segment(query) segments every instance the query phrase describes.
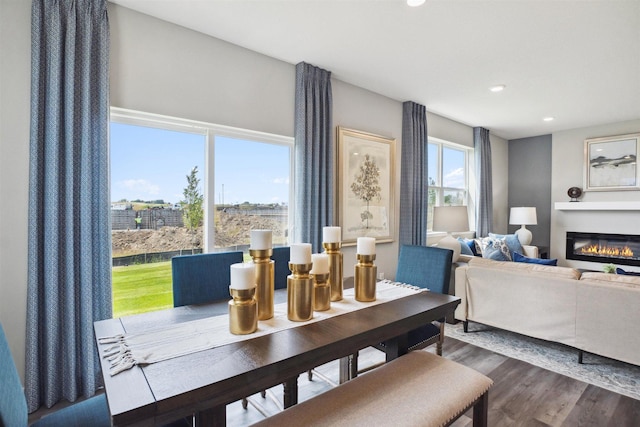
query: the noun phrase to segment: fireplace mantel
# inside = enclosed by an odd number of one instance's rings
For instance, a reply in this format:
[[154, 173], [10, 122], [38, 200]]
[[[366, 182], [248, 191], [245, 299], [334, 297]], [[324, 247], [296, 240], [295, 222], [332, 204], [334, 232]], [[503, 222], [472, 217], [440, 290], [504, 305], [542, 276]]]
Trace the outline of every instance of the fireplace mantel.
[[628, 201], [626, 202], [555, 202], [555, 210], [580, 210], [587, 211], [591, 210], [606, 211], [640, 211], [640, 201]]

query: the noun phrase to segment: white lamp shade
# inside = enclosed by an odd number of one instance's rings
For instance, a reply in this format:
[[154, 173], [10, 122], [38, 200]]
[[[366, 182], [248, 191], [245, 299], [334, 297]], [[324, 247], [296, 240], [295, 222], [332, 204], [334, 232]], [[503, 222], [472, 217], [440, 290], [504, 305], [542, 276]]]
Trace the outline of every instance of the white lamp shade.
[[512, 207], [510, 210], [510, 219], [509, 223], [513, 225], [537, 225], [536, 207]]
[[467, 210], [467, 206], [434, 206], [433, 225], [433, 231], [457, 232], [468, 231], [469, 229], [469, 223]]

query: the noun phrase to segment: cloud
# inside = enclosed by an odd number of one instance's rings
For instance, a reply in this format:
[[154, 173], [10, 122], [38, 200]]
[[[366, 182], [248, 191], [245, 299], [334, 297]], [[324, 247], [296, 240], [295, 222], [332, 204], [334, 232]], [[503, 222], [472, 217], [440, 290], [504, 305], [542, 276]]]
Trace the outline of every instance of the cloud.
[[123, 187], [130, 191], [134, 191], [140, 193], [150, 195], [156, 195], [160, 193], [160, 187], [144, 179], [130, 179], [119, 182]]
[[273, 179], [272, 183], [277, 184], [289, 184], [289, 177], [284, 177], [286, 178], [279, 177], [281, 178], [277, 178]]
[[461, 188], [465, 187], [464, 179], [465, 177], [465, 173], [464, 168], [457, 168], [448, 173], [444, 178], [444, 182], [446, 182], [446, 187]]

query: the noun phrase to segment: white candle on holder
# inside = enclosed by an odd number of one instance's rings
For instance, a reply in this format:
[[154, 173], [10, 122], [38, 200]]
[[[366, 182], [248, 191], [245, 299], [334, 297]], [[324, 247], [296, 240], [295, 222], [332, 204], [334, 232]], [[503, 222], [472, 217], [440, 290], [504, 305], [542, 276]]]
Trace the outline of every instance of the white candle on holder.
[[299, 244], [292, 244], [290, 247], [290, 262], [293, 264], [309, 264], [312, 262], [311, 253], [311, 243], [301, 243]]
[[230, 265], [230, 277], [231, 281], [230, 288], [239, 290], [240, 289], [250, 289], [256, 286], [255, 264], [251, 263], [238, 263]]
[[250, 249], [257, 250], [263, 250], [272, 248], [272, 230], [250, 230]]
[[335, 226], [327, 226], [323, 228], [323, 243], [341, 243], [341, 227]]
[[321, 253], [316, 254], [312, 254], [312, 260], [313, 266], [310, 274], [329, 274], [329, 258], [327, 254]]
[[375, 255], [376, 252], [375, 247], [375, 238], [369, 237], [359, 237], [357, 240], [357, 254], [364, 255]]

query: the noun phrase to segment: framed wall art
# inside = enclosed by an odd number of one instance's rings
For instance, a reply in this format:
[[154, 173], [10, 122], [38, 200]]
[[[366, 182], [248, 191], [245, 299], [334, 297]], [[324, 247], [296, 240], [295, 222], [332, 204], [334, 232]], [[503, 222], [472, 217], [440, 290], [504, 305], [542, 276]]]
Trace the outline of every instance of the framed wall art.
[[338, 152], [337, 207], [339, 216], [338, 220], [342, 230], [342, 244], [355, 243], [358, 237], [373, 237], [380, 242], [393, 240], [395, 220], [394, 215], [394, 167], [395, 139], [349, 129], [337, 127]]
[[608, 137], [585, 139], [585, 165], [584, 169], [585, 191], [608, 191], [631, 190], [640, 190], [640, 175], [636, 159], [640, 148], [640, 133]]

